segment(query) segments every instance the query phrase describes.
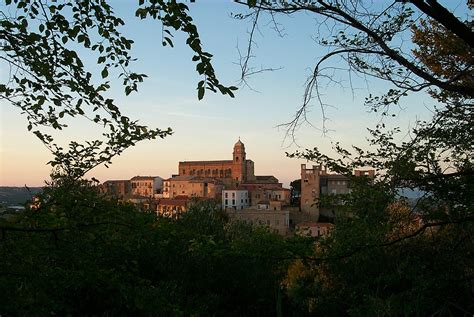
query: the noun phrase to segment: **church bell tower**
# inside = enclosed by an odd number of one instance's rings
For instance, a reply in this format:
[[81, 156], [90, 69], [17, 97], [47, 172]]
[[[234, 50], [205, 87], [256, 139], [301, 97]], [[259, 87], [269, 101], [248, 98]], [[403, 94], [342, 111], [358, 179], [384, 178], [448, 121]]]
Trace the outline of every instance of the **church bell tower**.
[[239, 136], [239, 140], [235, 143], [233, 153], [233, 161], [232, 176], [234, 181], [239, 184], [246, 181], [246, 155], [245, 148], [244, 144], [240, 141], [240, 137]]

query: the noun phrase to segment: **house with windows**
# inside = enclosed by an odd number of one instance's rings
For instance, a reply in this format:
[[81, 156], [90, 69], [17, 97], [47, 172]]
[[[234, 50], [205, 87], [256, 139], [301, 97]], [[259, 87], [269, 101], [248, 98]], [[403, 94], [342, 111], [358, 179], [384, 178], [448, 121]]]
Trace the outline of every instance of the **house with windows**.
[[222, 209], [225, 210], [231, 209], [236, 210], [242, 210], [250, 206], [250, 198], [248, 190], [234, 189], [227, 189], [222, 191]]
[[160, 192], [162, 187], [163, 182], [163, 178], [156, 176], [136, 176], [130, 179], [131, 187], [131, 194], [137, 196], [148, 197], [152, 197]]
[[287, 210], [281, 210], [277, 211], [271, 210], [260, 210], [254, 207], [251, 207], [246, 209], [240, 210], [236, 210], [228, 209], [227, 212], [230, 218], [234, 221], [239, 221], [250, 225], [257, 226], [262, 226], [266, 227], [283, 236], [289, 235], [290, 231], [290, 212]]

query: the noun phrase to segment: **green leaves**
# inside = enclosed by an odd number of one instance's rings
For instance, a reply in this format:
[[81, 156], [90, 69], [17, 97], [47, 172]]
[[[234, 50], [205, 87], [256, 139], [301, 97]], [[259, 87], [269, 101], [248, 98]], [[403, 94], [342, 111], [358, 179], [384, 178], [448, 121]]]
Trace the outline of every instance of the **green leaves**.
[[[213, 202], [194, 202], [182, 218], [174, 220], [158, 217], [153, 213], [145, 212], [128, 203], [110, 199], [99, 193], [100, 186], [94, 182], [74, 179], [60, 174], [53, 174], [51, 180], [38, 197], [33, 207], [18, 215], [14, 222], [9, 223], [2, 217], [0, 223], [3, 238], [0, 242], [0, 271], [9, 273], [0, 277], [0, 309], [4, 315], [34, 315], [40, 312], [58, 315], [171, 315], [185, 311], [193, 315], [263, 315], [275, 313], [276, 289], [280, 288], [288, 263], [277, 258], [296, 248], [289, 242], [265, 229], [258, 229], [242, 223], [231, 223]], [[87, 150], [75, 144], [78, 151]], [[72, 291], [78, 296], [66, 297]], [[285, 301], [287, 307], [292, 305]]]
[[[13, 77], [0, 84], [2, 96], [15, 96], [9, 100], [28, 115], [28, 130], [39, 129], [33, 132], [52, 152], [55, 157], [50, 163], [75, 177], [81, 177], [86, 172], [98, 164], [109, 163], [111, 158], [141, 140], [163, 137], [171, 134], [171, 130], [149, 129], [129, 120], [122, 120], [121, 112], [112, 100], [103, 98], [103, 94], [111, 87], [107, 82], [97, 83], [93, 81], [93, 73], [86, 69], [77, 51], [68, 48], [80, 44], [90, 52], [98, 52], [97, 63], [105, 65], [100, 72], [101, 79], [108, 79], [110, 68], [122, 69], [120, 76], [124, 81], [126, 95], [137, 90], [138, 84], [147, 76], [131, 72], [128, 68], [133, 60], [129, 54], [133, 41], [122, 36], [117, 28], [124, 22], [113, 13], [110, 6], [104, 1], [88, 0], [80, 2], [61, 1], [43, 5], [42, 11], [39, 2], [21, 1], [7, 1], [5, 5], [13, 5], [21, 9], [29, 10], [27, 15], [6, 16], [2, 20], [5, 61], [11, 63]], [[52, 137], [41, 132], [42, 126], [60, 130], [66, 127], [63, 121], [67, 115], [73, 117], [78, 115], [88, 117], [93, 113], [90, 121], [104, 126], [103, 140], [94, 140], [87, 144], [88, 151], [73, 142], [66, 150], [55, 144]], [[40, 33], [36, 33], [31, 29], [37, 25]], [[32, 20], [47, 22], [28, 23]], [[6, 14], [15, 10], [6, 10]]]
[[[171, 129], [149, 129], [132, 120], [125, 120], [115, 102], [103, 96], [110, 87], [109, 78], [111, 70], [120, 70], [118, 76], [123, 82], [125, 96], [139, 90], [138, 86], [147, 76], [133, 72], [129, 68], [134, 59], [128, 54], [134, 42], [122, 35], [119, 28], [125, 22], [114, 13], [107, 1], [89, 0], [78, 2], [61, 0], [46, 4], [35, 1], [19, 0], [5, 2], [7, 6], [14, 6], [5, 11], [5, 17], [1, 19], [5, 59], [12, 67], [13, 77], [0, 84], [0, 93], [28, 115], [28, 130], [39, 129], [34, 132], [56, 157], [50, 162], [79, 178], [96, 165], [110, 162], [111, 158], [142, 140], [166, 137], [171, 134]], [[203, 50], [197, 29], [188, 13], [188, 6], [172, 1], [140, 1], [136, 13], [140, 18], [149, 17], [160, 20], [163, 26], [163, 43], [172, 47], [173, 29], [187, 34], [186, 44], [195, 52], [193, 59], [197, 64], [195, 69], [203, 78], [198, 88], [198, 99], [202, 100], [207, 90], [233, 96], [234, 87], [226, 87], [218, 81], [211, 62], [212, 54]], [[79, 116], [87, 117], [91, 122], [101, 125], [105, 130], [101, 138], [90, 141], [90, 150], [81, 150], [75, 145], [66, 149], [56, 145], [51, 137], [40, 131], [45, 127], [61, 130], [67, 127], [64, 118]], [[97, 57], [97, 64], [102, 65], [97, 74], [83, 64], [77, 45]], [[18, 8], [26, 14], [14, 14]], [[97, 83], [97, 76], [103, 80]], [[33, 29], [40, 30], [37, 34]]]
[[102, 71], [101, 74], [102, 78], [104, 78], [108, 77], [108, 70], [106, 66]]
[[204, 97], [205, 89], [204, 87], [199, 87], [198, 90], [198, 100], [200, 100]]

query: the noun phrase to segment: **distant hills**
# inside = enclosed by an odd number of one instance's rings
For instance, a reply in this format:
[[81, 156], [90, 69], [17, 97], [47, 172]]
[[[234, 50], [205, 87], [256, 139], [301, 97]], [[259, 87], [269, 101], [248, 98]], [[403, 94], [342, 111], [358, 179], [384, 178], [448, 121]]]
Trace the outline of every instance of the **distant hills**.
[[12, 187], [0, 186], [0, 203], [8, 205], [21, 205], [32, 199], [32, 197], [42, 191], [42, 187]]

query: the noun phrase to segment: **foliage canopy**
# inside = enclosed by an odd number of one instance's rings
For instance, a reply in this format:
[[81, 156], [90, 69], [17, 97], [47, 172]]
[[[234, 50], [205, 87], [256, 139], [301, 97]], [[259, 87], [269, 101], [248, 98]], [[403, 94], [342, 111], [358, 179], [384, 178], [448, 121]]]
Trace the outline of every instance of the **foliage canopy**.
[[[18, 108], [28, 117], [28, 128], [53, 152], [54, 158], [50, 163], [61, 168], [70, 175], [81, 177], [90, 169], [102, 163], [110, 164], [113, 156], [118, 155], [141, 140], [163, 138], [171, 134], [172, 129], [151, 129], [123, 115], [113, 99], [107, 98], [107, 92], [111, 86], [109, 71], [117, 72], [123, 81], [125, 95], [136, 91], [146, 75], [133, 72], [130, 68], [134, 60], [130, 54], [133, 42], [121, 33], [125, 22], [115, 14], [112, 7], [107, 1], [97, 0], [76, 1], [6, 0], [0, 18], [0, 40], [3, 44], [0, 59], [2, 68], [9, 69], [9, 75], [0, 85], [0, 97]], [[197, 30], [185, 4], [174, 1], [149, 1], [140, 0], [135, 13], [139, 19], [147, 18], [159, 21], [163, 30], [162, 44], [173, 46], [173, 32], [180, 31], [187, 35], [186, 43], [195, 54], [192, 59], [196, 64], [196, 70], [203, 78], [198, 84], [198, 98], [202, 99], [206, 89], [234, 97], [233, 92], [236, 88], [223, 86], [217, 78], [211, 63], [212, 55], [203, 49]], [[81, 116], [103, 127], [105, 131], [101, 139], [87, 141], [84, 145], [72, 140], [66, 150], [58, 146], [50, 135], [45, 132], [45, 127], [60, 130], [66, 128], [65, 118]], [[84, 60], [85, 52], [95, 57], [101, 70], [99, 75]]]
[[[315, 262], [296, 261], [290, 269], [287, 281], [288, 291], [297, 302], [315, 314], [342, 314], [365, 315], [368, 311], [378, 315], [424, 314], [469, 314], [473, 312], [472, 271], [474, 185], [473, 74], [474, 38], [471, 21], [461, 21], [435, 0], [396, 1], [389, 5], [376, 6], [370, 1], [319, 0], [306, 2], [281, 2], [247, 1], [254, 11], [245, 16], [256, 19], [267, 11], [276, 19], [278, 14], [294, 15], [301, 11], [313, 16], [332, 33], [328, 36], [318, 33], [314, 38], [329, 50], [317, 61], [307, 82], [303, 103], [294, 120], [287, 125], [290, 136], [294, 134], [302, 120], [306, 120], [306, 109], [314, 99], [325, 109], [326, 105], [321, 92], [325, 82], [340, 84], [335, 76], [342, 68], [327, 62], [339, 56], [349, 74], [384, 80], [393, 86], [382, 96], [370, 95], [365, 99], [367, 107], [382, 114], [381, 124], [370, 130], [369, 149], [358, 146], [347, 149], [336, 143], [334, 147], [337, 157], [329, 156], [316, 148], [289, 154], [325, 165], [331, 170], [351, 177], [352, 192], [336, 199], [320, 200], [326, 203], [335, 203], [349, 215], [336, 220], [336, 226], [329, 238], [318, 243], [314, 251]], [[428, 92], [433, 98], [434, 108], [432, 120], [418, 121], [404, 142], [399, 142], [400, 128], [387, 129], [384, 122], [407, 93]], [[372, 183], [352, 176], [354, 168], [374, 167], [378, 172]], [[408, 188], [420, 192], [422, 197], [411, 203], [399, 193]], [[412, 32], [412, 41], [407, 44], [406, 34]]]

